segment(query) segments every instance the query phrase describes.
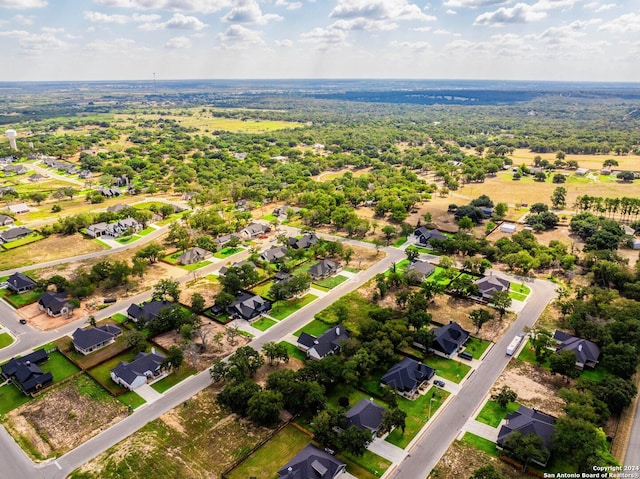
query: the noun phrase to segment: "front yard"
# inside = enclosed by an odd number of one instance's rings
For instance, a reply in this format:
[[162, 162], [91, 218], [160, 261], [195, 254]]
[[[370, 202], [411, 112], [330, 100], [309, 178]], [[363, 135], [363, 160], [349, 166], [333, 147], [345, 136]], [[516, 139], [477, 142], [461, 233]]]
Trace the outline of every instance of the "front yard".
[[243, 247], [224, 247], [224, 248], [214, 254], [214, 257], [221, 259], [223, 259], [242, 251], [243, 251]]
[[2, 289], [0, 292], [0, 296], [17, 309], [18, 309], [26, 305], [31, 304], [37, 301], [42, 293], [42, 291], [36, 291], [34, 290], [25, 292], [20, 294], [16, 294], [7, 289]]
[[299, 337], [303, 331], [304, 332], [313, 336], [317, 337], [329, 329], [332, 326], [318, 319], [315, 319], [310, 322], [305, 325], [305, 326], [294, 333], [294, 336]]
[[164, 378], [152, 384], [151, 387], [159, 393], [163, 393], [175, 385], [187, 378], [197, 373], [195, 369], [189, 366], [183, 365], [178, 370], [174, 370], [168, 375]]
[[488, 347], [492, 344], [490, 341], [484, 340], [474, 337], [470, 337], [470, 338], [465, 345], [465, 351], [471, 353], [474, 359], [480, 359]]
[[8, 346], [14, 342], [14, 340], [12, 336], [8, 333], [6, 332], [2, 332], [4, 333], [0, 333], [0, 349]]
[[272, 309], [269, 314], [272, 317], [281, 320], [287, 317], [313, 301], [318, 297], [309, 293], [300, 298], [284, 301], [278, 301], [273, 304]]
[[274, 325], [277, 324], [275, 320], [266, 317], [262, 317], [257, 320], [252, 322], [251, 326], [261, 331], [265, 331]]
[[502, 408], [498, 403], [492, 400], [488, 400], [476, 418], [477, 421], [488, 425], [492, 427], [497, 428], [500, 423], [506, 416], [508, 414], [516, 411], [520, 405], [514, 402], [509, 403], [506, 408]]
[[439, 356], [434, 355], [426, 358], [423, 362], [427, 365], [435, 369], [436, 369], [436, 375], [453, 382], [458, 383], [462, 380], [471, 369], [471, 367], [456, 360], [443, 358]]

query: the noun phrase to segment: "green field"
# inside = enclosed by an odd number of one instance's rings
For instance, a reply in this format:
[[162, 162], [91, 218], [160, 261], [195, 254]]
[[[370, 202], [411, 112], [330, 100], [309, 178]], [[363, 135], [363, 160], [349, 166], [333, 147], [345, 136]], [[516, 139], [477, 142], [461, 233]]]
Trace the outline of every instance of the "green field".
[[430, 276], [425, 279], [425, 281], [430, 282], [435, 282], [440, 285], [445, 286], [449, 285], [451, 281], [445, 274], [445, 270], [437, 265], [433, 272]]
[[288, 342], [284, 341], [283, 341], [279, 344], [284, 344], [286, 347], [290, 358], [295, 358], [304, 362], [307, 358], [306, 354], [294, 345]]
[[113, 315], [112, 314], [111, 318], [113, 321], [120, 324], [129, 320], [129, 318], [125, 315], [121, 313], [117, 313]]
[[265, 331], [274, 325], [277, 324], [275, 320], [269, 318], [263, 317], [262, 317], [257, 320], [252, 322], [251, 326], [261, 331]]
[[318, 297], [309, 293], [300, 298], [284, 301], [278, 301], [273, 304], [272, 309], [269, 314], [272, 317], [276, 319], [281, 320], [287, 317], [313, 301]]
[[310, 322], [305, 325], [305, 326], [294, 333], [294, 336], [299, 337], [303, 331], [304, 332], [313, 336], [317, 337], [332, 327], [328, 324], [319, 319], [315, 319]]
[[478, 338], [474, 337], [470, 337], [470, 338], [465, 345], [465, 351], [473, 355], [473, 359], [480, 359], [488, 347], [490, 346], [491, 342], [486, 340], [482, 340]]
[[180, 266], [184, 269], [188, 271], [193, 271], [199, 269], [208, 265], [212, 264], [212, 261], [207, 260], [203, 260], [189, 265], [186, 265]]
[[45, 237], [35, 231], [27, 236], [16, 240], [11, 242], [2, 244], [2, 248], [8, 250], [12, 249], [32, 243], [43, 239]]
[[197, 372], [194, 368], [184, 365], [177, 370], [172, 371], [169, 375], [162, 379], [152, 384], [151, 387], [158, 392], [162, 393], [169, 389], [183, 380], [191, 376]]
[[30, 401], [32, 398], [24, 394], [16, 387], [10, 383], [0, 387], [0, 414], [5, 414]]
[[14, 342], [14, 340], [12, 336], [8, 333], [6, 332], [2, 332], [4, 333], [0, 333], [0, 349], [8, 346]]
[[12, 293], [7, 288], [0, 290], [0, 297], [2, 297], [15, 307], [20, 308], [26, 305], [36, 302], [39, 298], [43, 291], [37, 291], [33, 290], [18, 294]]
[[453, 382], [458, 383], [463, 379], [472, 367], [452, 359], [448, 359], [433, 355], [427, 358], [423, 361], [425, 364], [435, 369], [437, 375]]
[[512, 282], [510, 288], [511, 291], [524, 295], [525, 297], [529, 295], [531, 291], [530, 288], [524, 285]]
[[517, 410], [520, 404], [511, 401], [504, 410], [497, 402], [489, 399], [476, 418], [477, 421], [488, 425], [492, 427], [497, 428], [501, 421], [505, 419], [506, 415]]

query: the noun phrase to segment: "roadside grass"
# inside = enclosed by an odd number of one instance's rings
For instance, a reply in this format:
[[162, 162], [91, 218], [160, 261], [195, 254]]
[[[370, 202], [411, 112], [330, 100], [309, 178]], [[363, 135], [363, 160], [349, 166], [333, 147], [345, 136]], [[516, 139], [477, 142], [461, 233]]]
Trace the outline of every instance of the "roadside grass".
[[330, 325], [319, 319], [314, 319], [303, 327], [294, 333], [294, 337], [299, 337], [303, 331], [304, 332], [313, 336], [317, 337], [332, 327]]
[[94, 238], [93, 241], [102, 246], [106, 248], [104, 249], [111, 249], [111, 245], [110, 245], [103, 241], [98, 238]]
[[151, 387], [155, 390], [160, 393], [164, 392], [185, 379], [193, 375], [197, 372], [194, 368], [187, 366], [182, 365], [177, 371], [173, 370], [169, 375], [162, 379], [152, 384]]
[[[406, 258], [396, 263], [395, 262], [395, 266], [396, 272], [400, 273], [404, 273], [407, 269], [410, 264], [410, 260], [406, 259]], [[388, 276], [392, 271], [393, 266], [392, 266], [385, 272], [385, 276]]]
[[510, 288], [511, 291], [524, 295], [525, 297], [529, 295], [531, 291], [530, 288], [525, 285], [512, 282]]
[[67, 359], [63, 354], [58, 351], [49, 353], [49, 359], [40, 365], [43, 372], [49, 372], [52, 374], [54, 382], [58, 382], [71, 376], [81, 370], [77, 366]]
[[471, 353], [474, 359], [480, 359], [486, 350], [491, 344], [491, 341], [484, 340], [474, 337], [470, 337], [470, 338], [465, 345], [465, 351]]
[[428, 254], [436, 256], [438, 256], [442, 255], [442, 252], [440, 251], [427, 248], [420, 246], [416, 246], [417, 250], [421, 253]]
[[17, 408], [30, 401], [32, 398], [24, 394], [15, 386], [11, 382], [0, 387], [0, 414], [5, 414]]
[[255, 328], [261, 331], [265, 331], [276, 324], [278, 323], [274, 320], [269, 318], [263, 317], [262, 317], [257, 320], [251, 323], [250, 325]]
[[251, 292], [252, 292], [264, 298], [272, 300], [273, 298], [269, 296], [269, 292], [274, 283], [274, 282], [270, 280], [258, 285], [251, 288]]
[[14, 342], [14, 338], [8, 333], [6, 332], [2, 332], [4, 333], [0, 333], [0, 349], [6, 347], [10, 345]]
[[121, 324], [129, 320], [129, 318], [125, 315], [121, 313], [116, 313], [110, 317], [115, 322]]
[[116, 243], [117, 242], [124, 245], [124, 244], [128, 244], [137, 240], [141, 237], [137, 235], [134, 235], [130, 236], [123, 237], [116, 239]]
[[311, 442], [311, 437], [293, 426], [287, 426], [273, 437], [244, 461], [231, 471], [227, 476], [228, 479], [245, 479], [251, 477], [258, 479], [272, 479], [276, 476], [279, 469], [301, 451], [305, 446]]
[[138, 236], [143, 237], [155, 231], [155, 228], [151, 227], [146, 227], [146, 228], [142, 230], [137, 233]]
[[280, 344], [284, 344], [286, 347], [290, 358], [294, 358], [298, 359], [302, 361], [306, 361], [307, 357], [305, 353], [299, 349], [294, 345], [286, 341], [281, 341]]
[[527, 297], [527, 295], [526, 295], [512, 291], [509, 291], [509, 297], [514, 300], [519, 301], [525, 301]]
[[272, 309], [269, 314], [272, 317], [276, 319], [281, 320], [287, 317], [305, 306], [315, 300], [318, 296], [308, 293], [300, 298], [284, 301], [278, 301], [273, 304]]
[[1, 245], [3, 249], [9, 250], [35, 242], [44, 239], [44, 236], [36, 232], [34, 232], [23, 238], [18, 239]]
[[505, 418], [507, 414], [514, 412], [519, 408], [519, 404], [514, 402], [509, 403], [506, 408], [502, 408], [498, 403], [492, 400], [488, 400], [476, 418], [477, 421], [488, 425], [494, 428], [497, 428], [501, 421]]
[[400, 396], [398, 398], [398, 407], [407, 414], [404, 435], [400, 428], [396, 428], [387, 436], [386, 441], [399, 447], [404, 449], [418, 433], [429, 419], [430, 421], [429, 412], [431, 412], [431, 418], [441, 406], [450, 394], [449, 392], [439, 388], [431, 387], [427, 393], [414, 400], [410, 400]]
[[372, 479], [376, 477], [381, 477], [391, 465], [391, 462], [366, 449], [362, 456], [354, 456], [350, 454], [344, 453], [337, 456], [338, 458], [343, 460], [347, 466], [347, 471], [359, 479]]
[[460, 441], [484, 452], [494, 457], [499, 457], [499, 452], [496, 447], [495, 443], [486, 439], [469, 432], [466, 432]]
[[213, 256], [220, 259], [223, 259], [228, 257], [239, 252], [243, 251], [243, 247], [224, 247], [223, 249], [215, 253], [214, 254]]
[[463, 379], [472, 367], [452, 359], [448, 359], [433, 355], [434, 356], [427, 357], [423, 362], [427, 365], [435, 369], [437, 375], [453, 382], [458, 383]]
[[119, 401], [126, 406], [131, 406], [131, 408], [135, 410], [137, 408], [146, 403], [147, 402], [143, 398], [133, 391], [127, 391], [127, 392], [116, 397]]
[[545, 369], [550, 370], [550, 362], [548, 357], [541, 365], [537, 363], [535, 355], [535, 349], [531, 345], [529, 339], [522, 348], [519, 355], [518, 355], [517, 359], [527, 362], [535, 366], [541, 367]]
[[4, 298], [8, 302], [17, 309], [37, 301], [39, 297], [42, 293], [42, 291], [27, 291], [23, 293], [17, 294], [13, 293], [9, 290], [5, 288], [5, 289], [0, 290], [0, 297]]
[[395, 247], [399, 247], [403, 245], [407, 240], [407, 236], [402, 236], [395, 240], [392, 245]]
[[360, 270], [356, 268], [350, 267], [343, 267], [344, 271], [350, 272], [356, 274], [360, 272]]
[[182, 265], [181, 268], [186, 270], [189, 271], [193, 271], [206, 266], [213, 263], [212, 262], [212, 261], [207, 260], [203, 260], [189, 265]]

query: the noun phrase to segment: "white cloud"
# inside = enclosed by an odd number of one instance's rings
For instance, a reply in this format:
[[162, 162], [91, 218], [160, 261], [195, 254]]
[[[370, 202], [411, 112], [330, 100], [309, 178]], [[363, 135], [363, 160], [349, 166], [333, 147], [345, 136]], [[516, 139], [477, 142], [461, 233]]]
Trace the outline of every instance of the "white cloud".
[[277, 6], [284, 7], [288, 10], [294, 10], [298, 9], [302, 7], [303, 3], [298, 1], [292, 2], [290, 2], [286, 0], [276, 0], [275, 5]]
[[584, 8], [595, 11], [597, 13], [598, 13], [612, 9], [618, 6], [614, 3], [602, 4], [599, 2], [593, 1], [595, 2], [591, 2], [584, 5]]
[[451, 15], [456, 15], [457, 13], [456, 11], [452, 9], [448, 9], [446, 12], [446, 14]]
[[112, 57], [120, 59], [120, 58], [125, 57], [132, 59], [139, 59], [148, 55], [151, 50], [152, 49], [138, 45], [135, 40], [128, 38], [116, 38], [109, 41], [101, 39], [90, 42], [86, 47], [87, 51], [93, 56], [99, 55], [103, 58]]
[[161, 18], [159, 15], [148, 15], [134, 14], [130, 16], [117, 14], [112, 15], [94, 11], [85, 11], [83, 14], [83, 18], [91, 23], [112, 24], [119, 24], [121, 25], [133, 22], [138, 23], [149, 22], [153, 22]]
[[437, 35], [451, 35], [451, 32], [447, 30], [443, 29], [438, 29], [433, 32], [433, 33]]
[[34, 33], [22, 30], [16, 30], [0, 32], [0, 38], [4, 37], [16, 40], [21, 53], [28, 56], [37, 56], [47, 51], [56, 50], [63, 50], [68, 48], [69, 44], [56, 36], [56, 33], [59, 33], [65, 29], [54, 29], [46, 28], [40, 33]]
[[430, 50], [432, 46], [428, 42], [420, 41], [413, 41], [415, 42], [407, 41], [392, 41], [390, 45], [394, 48], [405, 50], [419, 51]]
[[621, 35], [623, 34], [640, 32], [640, 14], [634, 13], [627, 13], [616, 18], [602, 25], [599, 29], [601, 31], [606, 31], [614, 34]]
[[328, 28], [316, 28], [308, 32], [301, 34], [300, 37], [302, 41], [315, 44], [317, 49], [324, 50], [331, 48], [341, 48], [349, 45], [346, 41], [347, 35], [347, 31], [330, 27]]
[[251, 24], [255, 23], [260, 24], [264, 24], [271, 20], [282, 20], [281, 16], [274, 14], [263, 14], [256, 0], [240, 0], [236, 6], [229, 11], [226, 15], [222, 17], [222, 20], [229, 23], [246, 23]]
[[218, 34], [217, 38], [225, 47], [234, 48], [247, 48], [253, 45], [263, 45], [264, 42], [260, 36], [260, 32], [249, 29], [241, 25], [233, 24], [225, 32]]
[[165, 44], [165, 48], [170, 49], [187, 49], [192, 47], [191, 41], [188, 37], [182, 36], [178, 36], [180, 37], [175, 37], [168, 40]]
[[428, 32], [432, 30], [432, 27], [428, 26], [423, 26], [421, 27], [411, 28], [412, 31], [423, 32]]
[[394, 21], [405, 20], [434, 21], [436, 17], [424, 14], [419, 6], [407, 2], [407, 0], [340, 0], [338, 5], [331, 12], [329, 16], [332, 18], [351, 19], [360, 17], [369, 19]]
[[139, 9], [140, 10], [154, 9], [155, 10], [162, 9], [176, 11], [181, 11], [205, 13], [214, 13], [219, 11], [224, 8], [231, 7], [234, 3], [230, 0], [94, 0], [94, 3], [110, 7]]
[[179, 29], [197, 31], [201, 30], [209, 26], [196, 17], [192, 16], [187, 16], [180, 13], [175, 13], [170, 19], [165, 22], [157, 22], [143, 23], [139, 28], [143, 30], [149, 30], [147, 31], [166, 29]]
[[48, 5], [48, 0], [0, 0], [0, 8], [21, 9], [42, 8]]
[[27, 16], [20, 14], [14, 16], [11, 20], [11, 22], [15, 24], [28, 26], [33, 24], [34, 16]]
[[274, 43], [276, 46], [285, 48], [289, 48], [293, 46], [293, 42], [292, 41], [288, 39], [283, 39], [285, 40], [276, 40]]
[[510, 0], [448, 0], [443, 3], [444, 7], [459, 8], [470, 8], [489, 7], [508, 4]]
[[510, 8], [502, 7], [495, 11], [483, 13], [476, 18], [474, 25], [489, 26], [494, 27], [517, 23], [529, 23], [541, 20], [547, 16], [546, 12], [542, 11], [537, 11], [533, 6], [523, 3], [519, 3]]

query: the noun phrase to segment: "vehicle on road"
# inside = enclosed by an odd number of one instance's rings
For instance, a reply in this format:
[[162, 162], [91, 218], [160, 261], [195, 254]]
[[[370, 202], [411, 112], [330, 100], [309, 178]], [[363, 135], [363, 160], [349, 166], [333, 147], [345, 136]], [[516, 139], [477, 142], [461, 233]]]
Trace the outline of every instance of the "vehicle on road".
[[517, 349], [521, 342], [524, 336], [524, 333], [521, 333], [516, 336], [513, 339], [507, 348], [506, 353], [508, 356], [512, 356]]
[[19, 323], [25, 325], [27, 324], [27, 320], [22, 318], [22, 319], [19, 320]]

